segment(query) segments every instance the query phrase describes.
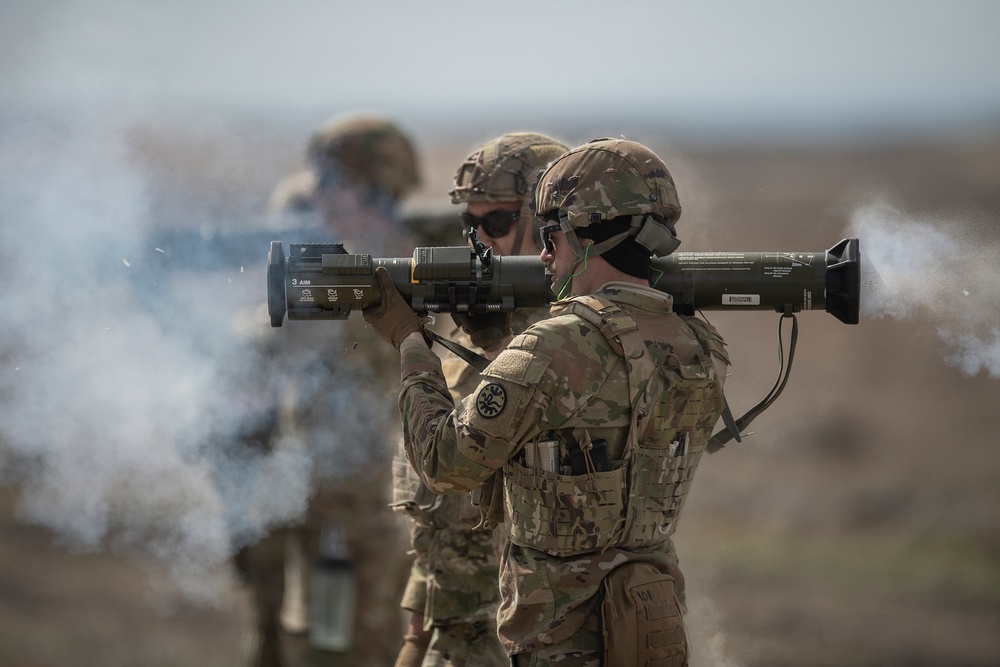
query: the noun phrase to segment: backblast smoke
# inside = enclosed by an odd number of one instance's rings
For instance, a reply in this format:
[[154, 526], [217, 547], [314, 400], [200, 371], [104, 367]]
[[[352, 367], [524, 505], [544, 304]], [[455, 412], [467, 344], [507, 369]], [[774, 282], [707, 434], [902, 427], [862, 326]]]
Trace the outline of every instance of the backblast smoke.
[[997, 262], [997, 246], [956, 221], [919, 219], [906, 215], [883, 202], [860, 208], [853, 217], [851, 232], [861, 238], [866, 247], [862, 261], [862, 279], [861, 314], [869, 318], [891, 317], [895, 319], [931, 322], [944, 347], [944, 356], [948, 362], [969, 377], [985, 372], [992, 378], [1000, 378], [1000, 273]]
[[[168, 567], [175, 585], [192, 600], [210, 600], [218, 591], [218, 568], [242, 545], [303, 513], [316, 467], [317, 451], [290, 443], [271, 452], [241, 445], [241, 437], [274, 417], [274, 383], [257, 338], [258, 328], [270, 333], [265, 312], [255, 312], [263, 282], [264, 257], [253, 267], [227, 266], [213, 273], [171, 274], [151, 272], [146, 236], [155, 216], [148, 205], [152, 184], [137, 167], [126, 143], [128, 125], [80, 113], [73, 122], [10, 114], [4, 117], [0, 146], [0, 274], [2, 278], [0, 334], [0, 483], [18, 487], [18, 519], [51, 528], [68, 548], [89, 551], [110, 547]], [[339, 459], [340, 474], [350, 474], [351, 461]], [[336, 332], [328, 331], [329, 349], [337, 349]], [[331, 436], [328, 456], [340, 443]], [[330, 395], [328, 402], [344, 401], [345, 395]], [[343, 437], [357, 438], [348, 426]]]

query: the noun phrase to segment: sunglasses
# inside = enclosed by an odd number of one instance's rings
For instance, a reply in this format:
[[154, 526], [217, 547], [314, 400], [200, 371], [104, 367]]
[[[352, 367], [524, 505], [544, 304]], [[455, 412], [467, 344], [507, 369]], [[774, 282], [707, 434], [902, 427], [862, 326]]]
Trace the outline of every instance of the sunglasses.
[[461, 213], [461, 218], [465, 227], [480, 228], [488, 236], [492, 238], [501, 238], [510, 233], [512, 227], [520, 219], [520, 211], [515, 211], [511, 212], [507, 211], [495, 211], [482, 216], [476, 216], [467, 212]]
[[552, 241], [551, 235], [556, 232], [562, 230], [559, 223], [542, 226], [539, 230], [539, 232], [543, 247], [550, 254], [554, 254], [554, 245]]

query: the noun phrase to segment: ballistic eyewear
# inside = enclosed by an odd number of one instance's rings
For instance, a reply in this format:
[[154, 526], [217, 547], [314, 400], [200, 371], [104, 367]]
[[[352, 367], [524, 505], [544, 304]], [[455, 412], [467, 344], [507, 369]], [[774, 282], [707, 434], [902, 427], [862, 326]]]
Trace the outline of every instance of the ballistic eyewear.
[[510, 233], [512, 227], [520, 219], [520, 211], [495, 211], [482, 216], [476, 216], [467, 212], [462, 212], [461, 217], [465, 228], [481, 228], [486, 235], [492, 238], [501, 238]]
[[542, 226], [539, 230], [539, 232], [542, 244], [548, 254], [554, 254], [554, 245], [551, 238], [551, 235], [556, 232], [562, 230], [559, 223]]

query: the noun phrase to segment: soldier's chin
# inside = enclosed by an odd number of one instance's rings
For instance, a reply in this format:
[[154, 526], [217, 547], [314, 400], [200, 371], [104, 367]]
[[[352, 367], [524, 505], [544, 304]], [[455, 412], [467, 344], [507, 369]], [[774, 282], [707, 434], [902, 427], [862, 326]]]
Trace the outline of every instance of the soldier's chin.
[[552, 283], [557, 283], [562, 284], [567, 283], [572, 280], [572, 274], [554, 273], [551, 277]]

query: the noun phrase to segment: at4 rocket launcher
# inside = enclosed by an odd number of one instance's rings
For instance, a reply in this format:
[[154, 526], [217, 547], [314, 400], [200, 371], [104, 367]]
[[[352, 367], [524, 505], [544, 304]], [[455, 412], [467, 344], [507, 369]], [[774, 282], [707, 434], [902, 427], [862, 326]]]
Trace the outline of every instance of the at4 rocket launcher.
[[[339, 244], [292, 244], [286, 256], [281, 241], [272, 241], [268, 259], [268, 306], [271, 324], [280, 328], [286, 316], [294, 320], [346, 319], [352, 311], [377, 305], [380, 298], [373, 274], [377, 267], [384, 266], [402, 296], [417, 313], [462, 312], [478, 314], [544, 306], [554, 299], [544, 265], [536, 256], [493, 256], [472, 230], [469, 235], [473, 246], [417, 247], [410, 258], [378, 259], [366, 254], [350, 254]], [[675, 311], [686, 315], [699, 311], [771, 311], [781, 313], [778, 331], [779, 346], [782, 340], [781, 322], [792, 319], [787, 359], [779, 347], [780, 365], [777, 382], [763, 399], [738, 418], [734, 418], [726, 402], [722, 417], [726, 427], [711, 438], [706, 449], [713, 453], [732, 439], [739, 441], [750, 423], [779, 397], [789, 377], [797, 339], [797, 321], [794, 314], [804, 310], [825, 310], [847, 325], [859, 322], [861, 271], [859, 240], [845, 238], [826, 251], [812, 252], [677, 252], [651, 262], [650, 286], [672, 295]], [[489, 361], [433, 333], [433, 337], [481, 371]]]
[[[375, 267], [386, 267], [401, 295], [417, 313], [466, 312], [476, 314], [546, 306], [554, 298], [543, 263], [536, 256], [496, 256], [475, 241], [475, 251], [468, 246], [416, 247], [411, 258], [374, 258], [368, 254], [350, 254], [339, 244], [291, 244], [286, 255], [282, 242], [272, 241], [268, 257], [268, 307], [272, 326], [280, 327], [286, 316], [292, 320], [327, 320], [347, 318], [351, 312], [378, 304], [379, 296], [374, 277]], [[676, 311], [687, 314], [697, 311], [770, 311], [786, 314], [822, 309], [846, 324], [858, 324], [861, 286], [859, 240], [846, 238], [824, 252], [746, 252], [740, 251], [678, 252], [652, 261], [650, 284], [654, 288], [672, 295]]]

